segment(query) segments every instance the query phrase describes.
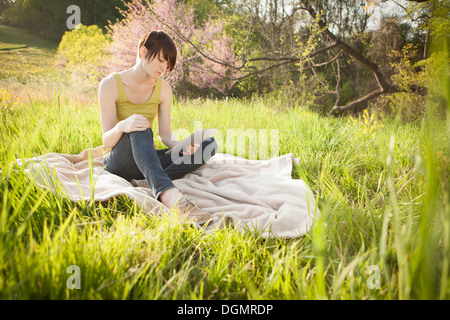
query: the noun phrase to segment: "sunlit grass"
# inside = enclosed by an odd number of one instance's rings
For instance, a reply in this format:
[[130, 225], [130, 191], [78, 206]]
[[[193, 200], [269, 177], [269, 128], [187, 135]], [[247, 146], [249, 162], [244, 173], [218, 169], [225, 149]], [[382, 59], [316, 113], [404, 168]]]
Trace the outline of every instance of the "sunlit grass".
[[63, 70], [59, 69], [55, 63], [58, 43], [55, 41], [47, 40], [35, 35], [31, 34], [26, 30], [0, 25], [0, 90], [6, 89], [15, 93], [15, 97], [19, 97], [24, 101], [32, 98], [46, 101], [56, 95], [63, 95], [72, 102], [86, 104], [91, 103], [96, 101], [95, 88], [85, 86], [82, 81], [76, 81], [68, 74]]
[[[449, 114], [450, 90], [447, 65], [436, 78], [446, 82], [447, 91], [442, 94], [447, 110], [447, 120], [430, 111], [421, 123], [403, 123], [394, 119], [379, 120], [367, 112], [359, 118], [325, 118], [307, 110], [306, 106], [289, 107], [287, 102], [254, 98], [250, 100], [207, 100], [175, 101], [171, 113], [173, 130], [183, 135], [197, 128], [218, 128], [223, 138], [219, 152], [236, 154], [235, 150], [226, 150], [227, 130], [268, 130], [278, 130], [280, 155], [292, 152], [302, 162], [293, 168], [293, 179], [303, 179], [314, 192], [322, 215], [311, 232], [298, 239], [262, 239], [258, 234], [238, 232], [233, 226], [210, 233], [181, 224], [173, 215], [159, 219], [143, 212], [130, 199], [120, 196], [105, 202], [72, 202], [65, 198], [36, 187], [21, 168], [8, 165], [19, 158], [27, 158], [52, 152], [73, 154], [102, 144], [99, 105], [74, 99], [74, 91], [65, 92], [47, 82], [45, 95], [31, 91], [27, 94], [17, 87], [1, 87], [0, 95], [0, 299], [394, 299], [449, 298], [450, 216], [449, 181], [450, 135]], [[67, 270], [74, 264], [81, 270], [81, 289], [68, 289], [67, 282], [71, 274]], [[11, 39], [3, 39], [8, 45], [15, 44]], [[164, 147], [158, 139], [157, 146]]]
[[[29, 183], [24, 172], [3, 169], [16, 158], [26, 158], [51, 152], [76, 154], [86, 148], [101, 145], [101, 131], [98, 106], [94, 105], [72, 105], [62, 96], [46, 101], [27, 101], [2, 114], [0, 162], [2, 169], [0, 184], [2, 223], [1, 235], [0, 294], [2, 298], [141, 299], [311, 299], [321, 298], [344, 299], [389, 299], [422, 297], [417, 282], [420, 262], [427, 253], [416, 251], [421, 245], [416, 236], [428, 238], [420, 233], [427, 188], [421, 144], [423, 131], [420, 124], [402, 124], [389, 120], [371, 130], [366, 130], [365, 120], [323, 118], [302, 108], [280, 110], [280, 106], [265, 106], [263, 100], [243, 101], [236, 100], [175, 102], [172, 109], [173, 127], [193, 132], [195, 121], [200, 121], [203, 128], [216, 127], [226, 136], [226, 129], [279, 129], [280, 154], [292, 153], [301, 160], [301, 166], [294, 166], [293, 177], [305, 180], [317, 196], [323, 218], [312, 232], [299, 239], [262, 239], [257, 234], [241, 233], [231, 227], [211, 234], [182, 225], [170, 216], [159, 220], [144, 213], [127, 198], [119, 197], [105, 203], [74, 203], [39, 189]], [[434, 250], [437, 282], [426, 285], [437, 290], [441, 298], [448, 298], [448, 278], [441, 273], [443, 252], [438, 242]], [[81, 268], [81, 289], [68, 290], [66, 283], [70, 264]], [[368, 288], [371, 266], [380, 268], [379, 288]], [[437, 237], [447, 239], [448, 231], [437, 231]]]

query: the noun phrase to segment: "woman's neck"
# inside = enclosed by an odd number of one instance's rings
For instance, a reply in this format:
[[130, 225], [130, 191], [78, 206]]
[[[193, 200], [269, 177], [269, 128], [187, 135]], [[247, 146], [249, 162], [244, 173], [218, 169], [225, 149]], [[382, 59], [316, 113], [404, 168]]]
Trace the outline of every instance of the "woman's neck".
[[143, 67], [144, 60], [140, 59], [133, 67], [129, 69], [129, 75], [133, 82], [137, 85], [144, 85], [152, 84], [156, 83], [156, 79], [152, 77], [146, 72], [145, 72]]

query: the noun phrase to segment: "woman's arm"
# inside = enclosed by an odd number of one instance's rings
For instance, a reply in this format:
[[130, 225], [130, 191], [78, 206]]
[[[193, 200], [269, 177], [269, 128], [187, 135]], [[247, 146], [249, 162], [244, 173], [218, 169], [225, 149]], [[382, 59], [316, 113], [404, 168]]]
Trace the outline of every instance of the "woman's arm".
[[[161, 88], [160, 105], [158, 111], [158, 124], [159, 136], [161, 140], [167, 147], [171, 148], [180, 142], [172, 132], [170, 128], [170, 112], [173, 95], [171, 86], [165, 81], [162, 79]], [[184, 149], [183, 154], [193, 154], [199, 148], [200, 144], [194, 144]]]
[[180, 142], [172, 132], [170, 126], [170, 112], [173, 95], [171, 86], [165, 81], [161, 79], [161, 86], [160, 103], [158, 111], [158, 134], [161, 141], [169, 148], [173, 147]]
[[100, 108], [102, 131], [102, 135], [103, 143], [106, 147], [110, 148], [114, 147], [121, 137], [123, 133], [117, 125], [116, 106], [115, 102], [118, 97], [118, 91], [117, 86], [114, 82], [115, 79], [111, 76], [108, 76], [101, 81], [99, 86], [98, 93], [99, 104]]
[[125, 132], [139, 131], [143, 131], [151, 127], [148, 121], [144, 116], [136, 114], [133, 115], [124, 120], [117, 123], [116, 106], [116, 102], [118, 98], [118, 90], [114, 76], [108, 76], [102, 80], [99, 86], [99, 91], [98, 95], [101, 115], [102, 135], [103, 143], [105, 147], [112, 148], [115, 146]]

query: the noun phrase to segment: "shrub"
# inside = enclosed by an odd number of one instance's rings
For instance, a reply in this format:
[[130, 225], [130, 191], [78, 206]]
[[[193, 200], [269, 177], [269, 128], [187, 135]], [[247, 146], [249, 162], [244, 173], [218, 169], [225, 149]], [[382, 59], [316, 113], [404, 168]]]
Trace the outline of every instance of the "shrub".
[[87, 81], [87, 85], [97, 85], [100, 78], [104, 77], [106, 68], [105, 63], [105, 58], [108, 54], [105, 49], [108, 44], [111, 41], [108, 35], [103, 34], [102, 30], [95, 25], [85, 26], [80, 24], [79, 26], [71, 31], [66, 31], [58, 47], [58, 60], [57, 65], [66, 69], [78, 80]]

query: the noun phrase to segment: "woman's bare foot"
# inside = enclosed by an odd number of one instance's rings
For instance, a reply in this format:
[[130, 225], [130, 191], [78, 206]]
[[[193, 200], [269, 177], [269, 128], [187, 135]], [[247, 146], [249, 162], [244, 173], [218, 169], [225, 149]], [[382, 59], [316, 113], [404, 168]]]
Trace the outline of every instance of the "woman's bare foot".
[[181, 197], [181, 193], [178, 189], [174, 187], [167, 190], [160, 195], [160, 200], [166, 207], [171, 208], [175, 206], [177, 202]]
[[166, 191], [159, 196], [160, 200], [165, 206], [169, 208], [173, 208], [178, 207], [180, 215], [183, 220], [191, 220], [196, 222], [200, 224], [204, 224], [212, 220], [212, 216], [207, 212], [197, 207], [197, 206], [193, 201], [193, 199], [184, 195], [176, 188], [171, 188]]

